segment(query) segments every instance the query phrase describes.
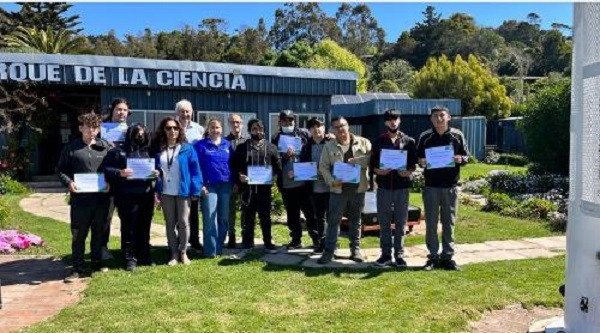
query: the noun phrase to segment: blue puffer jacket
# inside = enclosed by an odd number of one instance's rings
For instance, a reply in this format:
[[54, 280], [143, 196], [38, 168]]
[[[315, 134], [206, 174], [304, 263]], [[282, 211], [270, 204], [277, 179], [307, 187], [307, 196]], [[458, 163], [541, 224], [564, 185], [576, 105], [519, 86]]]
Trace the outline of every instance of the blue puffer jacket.
[[[179, 196], [187, 197], [194, 196], [200, 196], [200, 191], [203, 185], [203, 181], [196, 153], [191, 145], [187, 143], [183, 143], [178, 154], [178, 160], [180, 168], [181, 182], [180, 180]], [[164, 178], [164, 170], [161, 169], [160, 164], [160, 158], [161, 152], [157, 152], [155, 156], [156, 169], [160, 171], [160, 175], [157, 181], [156, 187], [157, 193], [162, 193]]]
[[213, 143], [212, 139], [206, 138], [196, 142], [194, 146], [200, 165], [204, 182], [207, 185], [211, 184], [226, 183], [231, 182], [230, 161], [233, 154], [233, 149], [229, 141], [223, 138], [222, 138], [219, 146]]

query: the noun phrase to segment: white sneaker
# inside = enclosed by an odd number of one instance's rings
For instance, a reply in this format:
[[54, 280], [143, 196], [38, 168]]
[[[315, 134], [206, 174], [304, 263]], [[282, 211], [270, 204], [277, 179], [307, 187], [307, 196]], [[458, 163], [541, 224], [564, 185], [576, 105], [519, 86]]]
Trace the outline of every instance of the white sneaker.
[[169, 266], [173, 266], [177, 265], [178, 261], [178, 257], [177, 254], [172, 254], [169, 261], [168, 261], [167, 265]]
[[102, 247], [101, 252], [101, 260], [105, 261], [114, 259], [113, 255], [111, 253], [108, 249], [107, 247]]
[[184, 251], [183, 250], [180, 254], [180, 260], [182, 264], [186, 265], [190, 265], [191, 263], [191, 262], [187, 256], [186, 252]]

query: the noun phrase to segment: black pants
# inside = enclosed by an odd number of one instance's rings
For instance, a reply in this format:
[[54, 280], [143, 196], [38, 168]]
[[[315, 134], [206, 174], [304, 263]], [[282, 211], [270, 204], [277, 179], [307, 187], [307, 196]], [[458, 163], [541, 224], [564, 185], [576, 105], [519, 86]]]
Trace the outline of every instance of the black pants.
[[115, 196], [115, 203], [121, 223], [121, 250], [123, 254], [125, 262], [148, 264], [151, 262], [150, 255], [150, 231], [154, 208], [154, 195], [151, 191], [150, 193], [120, 193]]
[[72, 240], [71, 249], [72, 247], [72, 258], [73, 270], [82, 271], [84, 264], [84, 257], [88, 232], [91, 230], [91, 245], [90, 243], [92, 264], [100, 263], [101, 259], [101, 251], [107, 219], [106, 218], [108, 210], [108, 199], [99, 200], [95, 203], [85, 204], [71, 204], [70, 213]]
[[109, 202], [107, 216], [107, 220], [105, 229], [103, 233], [102, 244], [103, 247], [108, 247], [109, 240], [110, 236], [111, 225], [115, 209], [114, 199], [114, 195], [111, 194], [109, 197]]
[[272, 244], [271, 227], [271, 185], [253, 185], [241, 192], [242, 210], [242, 214], [241, 218], [242, 226], [242, 241], [243, 245], [254, 245], [254, 234], [256, 213], [258, 213], [263, 239], [264, 245]]
[[189, 242], [191, 246], [195, 247], [201, 245], [199, 234], [199, 207], [200, 200], [191, 200], [189, 219], [190, 235]]
[[302, 227], [300, 217], [301, 210], [307, 221], [307, 230], [314, 243], [318, 242], [316, 227], [314, 219], [308, 217], [312, 215], [312, 211], [308, 197], [309, 193], [303, 185], [302, 187], [287, 189], [282, 188], [281, 191], [283, 201], [287, 216], [287, 224], [290, 234], [291, 242], [301, 242], [302, 234]]
[[[310, 217], [307, 217], [307, 225], [314, 225], [316, 230], [315, 230], [317, 242], [315, 245], [320, 245], [324, 246], [325, 228], [326, 223], [327, 219], [327, 215], [329, 206], [329, 192], [323, 193], [309, 193], [309, 199], [311, 206], [311, 213]], [[308, 220], [312, 220], [309, 224]]]

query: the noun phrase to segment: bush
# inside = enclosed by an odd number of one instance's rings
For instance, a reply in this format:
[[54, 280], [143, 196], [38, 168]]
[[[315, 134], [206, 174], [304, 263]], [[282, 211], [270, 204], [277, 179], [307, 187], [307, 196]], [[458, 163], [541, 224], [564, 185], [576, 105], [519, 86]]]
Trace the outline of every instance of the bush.
[[5, 224], [8, 217], [9, 217], [10, 213], [10, 208], [6, 201], [3, 197], [0, 197], [0, 229], [3, 229], [7, 227]]
[[532, 198], [522, 202], [519, 206], [521, 210], [522, 217], [527, 218], [533, 218], [546, 219], [549, 212], [556, 211], [557, 206], [551, 202], [543, 199], [537, 198]]
[[419, 168], [418, 168], [412, 173], [411, 177], [412, 183], [411, 188], [411, 192], [417, 193], [421, 193], [422, 192], [425, 185], [425, 181], [423, 173], [423, 169]]
[[529, 162], [529, 161], [526, 156], [521, 155], [517, 154], [500, 154], [499, 161], [499, 163], [514, 166], [520, 166], [518, 167], [526, 166]]
[[282, 196], [277, 186], [273, 186], [272, 189], [271, 195], [272, 211], [274, 214], [279, 216], [283, 215], [284, 211], [285, 210], [283, 201]]
[[484, 194], [489, 188], [489, 184], [487, 180], [485, 179], [479, 179], [477, 180], [469, 181], [463, 184], [461, 189], [465, 192], [467, 192], [475, 194]]
[[512, 207], [517, 207], [517, 202], [511, 199], [507, 194], [503, 193], [491, 193], [486, 196], [487, 202], [483, 209], [484, 211], [491, 212], [501, 212], [505, 209]]
[[27, 194], [31, 192], [30, 189], [25, 186], [17, 181], [6, 175], [2, 175], [4, 176], [0, 176], [0, 194]]
[[567, 195], [569, 187], [569, 181], [567, 177], [562, 177], [557, 175], [549, 174], [535, 175], [520, 173], [498, 173], [487, 176], [490, 185], [490, 189], [494, 192], [508, 193], [513, 194], [538, 193], [545, 193], [553, 189], [556, 189]]
[[484, 159], [484, 163], [489, 164], [497, 164], [500, 158], [500, 154], [494, 151], [489, 151]]

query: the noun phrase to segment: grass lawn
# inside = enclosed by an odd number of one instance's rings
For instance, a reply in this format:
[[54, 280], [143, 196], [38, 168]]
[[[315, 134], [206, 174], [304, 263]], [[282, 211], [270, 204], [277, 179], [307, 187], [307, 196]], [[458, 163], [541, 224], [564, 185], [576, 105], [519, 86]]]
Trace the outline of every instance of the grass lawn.
[[525, 167], [519, 167], [507, 165], [496, 165], [481, 163], [472, 163], [464, 166], [461, 170], [461, 179], [466, 179], [472, 176], [479, 175], [486, 176], [491, 170], [504, 170], [512, 172], [523, 172], [528, 169]]
[[[274, 266], [258, 260], [256, 256], [241, 260], [220, 259], [196, 260], [189, 266], [166, 267], [166, 251], [156, 250], [154, 254], [161, 266], [143, 267], [131, 274], [119, 269], [94, 275], [82, 301], [66, 309], [50, 320], [29, 328], [26, 332], [265, 332], [283, 332], [345, 331], [364, 332], [463, 332], [470, 321], [478, 319], [484, 310], [502, 308], [508, 304], [520, 303], [528, 307], [539, 305], [554, 307], [562, 306], [562, 299], [556, 290], [564, 278], [564, 258], [541, 259], [466, 265], [463, 272], [434, 272], [367, 269], [362, 271], [351, 271]], [[36, 217], [20, 210], [17, 204], [19, 197], [7, 197], [14, 213], [0, 228], [17, 227], [40, 235], [47, 242], [46, 246], [25, 253], [48, 253], [65, 257], [70, 251], [70, 235], [68, 225], [51, 219]], [[528, 221], [513, 221], [503, 218], [495, 221], [487, 214], [470, 216], [469, 207], [461, 207], [463, 228], [457, 228], [458, 239], [503, 239], [533, 236], [541, 232], [522, 225], [539, 225]], [[287, 240], [287, 227], [277, 224], [277, 241]], [[516, 236], [510, 233], [516, 228], [526, 235]], [[110, 247], [117, 248], [119, 243], [113, 239]], [[485, 223], [480, 223], [483, 218], [490, 219]]]

